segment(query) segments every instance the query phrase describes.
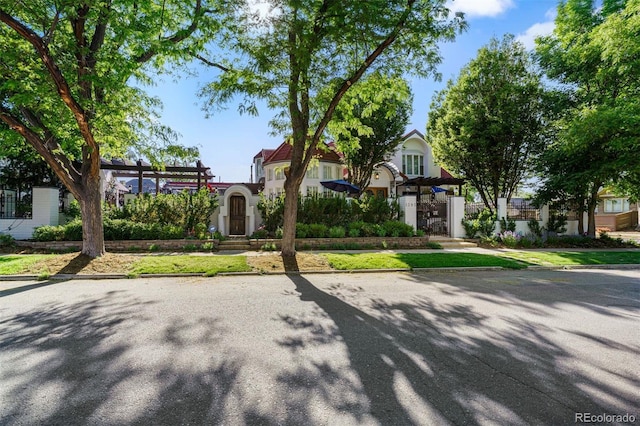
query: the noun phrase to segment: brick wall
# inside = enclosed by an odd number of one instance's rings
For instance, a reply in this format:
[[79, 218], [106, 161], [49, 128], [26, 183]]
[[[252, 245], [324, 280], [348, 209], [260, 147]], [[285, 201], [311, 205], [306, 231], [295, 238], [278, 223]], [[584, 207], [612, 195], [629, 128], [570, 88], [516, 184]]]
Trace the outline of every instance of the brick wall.
[[[218, 240], [204, 240], [182, 239], [174, 240], [132, 240], [110, 241], [105, 241], [105, 247], [108, 252], [125, 252], [148, 251], [152, 245], [156, 246], [159, 251], [183, 251], [185, 246], [194, 245], [199, 249], [202, 244], [214, 242], [214, 246], [218, 246]], [[43, 250], [64, 251], [81, 250], [82, 245], [82, 241], [62, 241], [46, 242], [24, 241], [15, 241], [19, 247], [26, 247]]]

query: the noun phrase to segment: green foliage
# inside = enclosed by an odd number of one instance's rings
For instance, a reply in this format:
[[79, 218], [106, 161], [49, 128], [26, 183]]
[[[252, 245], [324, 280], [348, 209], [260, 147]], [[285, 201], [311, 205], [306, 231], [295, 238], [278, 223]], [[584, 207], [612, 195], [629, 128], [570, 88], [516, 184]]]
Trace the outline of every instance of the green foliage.
[[[96, 216], [101, 216], [98, 184], [101, 156], [119, 155], [132, 152], [155, 163], [163, 163], [168, 155], [176, 155], [175, 142], [176, 134], [158, 122], [158, 101], [144, 92], [142, 88], [170, 66], [191, 58], [220, 30], [217, 21], [224, 10], [224, 4], [216, 4], [216, 14], [200, 1], [178, 0], [135, 2], [121, 0], [77, 3], [43, 0], [33, 7], [22, 7], [6, 1], [2, 2], [0, 18], [0, 45], [2, 49], [0, 80], [0, 154], [15, 152], [26, 145], [33, 147], [45, 160], [63, 184]], [[103, 253], [101, 218], [83, 218], [93, 238], [83, 242], [83, 253], [95, 257]]]
[[298, 223], [296, 225], [296, 238], [306, 238], [308, 234], [309, 228], [308, 224]]
[[307, 237], [310, 238], [323, 238], [328, 237], [329, 229], [326, 225], [322, 224], [317, 224], [313, 223], [315, 224], [309, 224], [308, 226], [308, 230]]
[[64, 230], [65, 230], [63, 225], [54, 226], [46, 225], [35, 228], [33, 234], [33, 239], [37, 241], [64, 241]]
[[277, 247], [275, 243], [273, 242], [268, 242], [264, 244], [260, 247], [261, 251], [276, 251], [277, 249]]
[[[339, 226], [350, 230], [356, 228], [361, 231], [363, 227], [362, 223], [368, 223], [366, 231], [358, 234], [364, 236], [372, 236], [377, 235], [377, 229], [373, 225], [398, 218], [400, 210], [398, 202], [394, 200], [390, 202], [383, 198], [363, 195], [361, 199], [354, 199], [348, 200], [342, 197], [323, 197], [315, 196], [300, 198], [298, 210], [298, 222], [296, 226], [296, 238], [305, 238], [310, 233], [309, 228], [302, 225], [320, 224], [328, 228]], [[264, 228], [270, 235], [274, 235], [276, 231], [283, 224], [284, 200], [283, 196], [272, 199], [268, 199], [262, 195], [258, 207], [262, 215]], [[357, 224], [352, 226], [353, 221]]]
[[467, 238], [475, 238], [479, 236], [481, 238], [491, 238], [495, 230], [496, 215], [487, 208], [478, 214], [477, 219], [463, 219], [462, 222]]
[[159, 251], [160, 247], [156, 244], [151, 244], [148, 249], [151, 252], [155, 252]]
[[[343, 97], [368, 72], [379, 69], [390, 75], [399, 75], [408, 72], [425, 76], [433, 73], [440, 60], [437, 42], [455, 39], [455, 34], [466, 26], [461, 13], [451, 16], [443, 0], [393, 0], [382, 2], [345, 0], [339, 1], [311, 2], [289, 1], [277, 2], [268, 19], [257, 20], [250, 8], [238, 7], [228, 21], [236, 24], [229, 28], [230, 37], [238, 42], [227, 43], [226, 47], [233, 50], [228, 57], [235, 58], [224, 65], [228, 72], [216, 73], [217, 79], [204, 88], [202, 94], [207, 100], [207, 109], [218, 109], [221, 105], [240, 99], [240, 111], [256, 113], [256, 101], [263, 101], [278, 114], [272, 122], [275, 131], [284, 134], [291, 143], [293, 160], [284, 187], [289, 197], [298, 198], [300, 183], [333, 114]], [[293, 255], [295, 251], [295, 229], [285, 228], [282, 248], [284, 255]], [[286, 209], [287, 223], [294, 224], [297, 220], [297, 202]]]
[[495, 211], [498, 197], [510, 198], [516, 185], [526, 178], [535, 157], [544, 148], [546, 140], [545, 114], [546, 110], [541, 82], [527, 51], [512, 35], [508, 35], [501, 41], [494, 39], [488, 45], [479, 50], [478, 56], [463, 68], [456, 82], [449, 81], [446, 88], [434, 96], [429, 113], [426, 135], [437, 160], [452, 173], [465, 178], [477, 189], [485, 205]]
[[638, 76], [640, 72], [640, 37], [636, 37], [640, 26], [640, 2], [633, 0], [626, 1], [606, 0], [601, 2], [569, 0], [558, 4], [554, 33], [537, 39], [536, 53], [541, 67], [549, 78], [562, 89], [555, 125], [556, 141], [549, 146], [539, 166], [543, 186], [537, 197], [545, 202], [557, 197], [573, 202], [577, 211], [587, 211], [589, 217], [587, 233], [592, 237], [596, 235], [594, 216], [598, 192], [602, 186], [615, 186], [633, 196], [640, 176], [640, 158], [637, 154], [637, 141], [640, 136], [640, 110]]
[[271, 234], [275, 233], [276, 229], [282, 226], [283, 222], [284, 206], [284, 194], [274, 198], [268, 198], [262, 193], [260, 193], [260, 199], [257, 205], [258, 210], [260, 211], [263, 222], [264, 229]]
[[203, 188], [195, 193], [186, 191], [176, 194], [158, 194], [154, 196], [147, 194], [137, 197], [121, 209], [109, 209], [105, 215], [109, 218], [125, 219], [132, 222], [161, 225], [162, 226], [171, 225], [181, 228], [184, 235], [192, 235], [200, 239], [206, 239], [211, 216], [218, 205], [215, 195], [210, 194], [207, 188]]
[[383, 224], [387, 236], [396, 237], [410, 237], [414, 235], [414, 230], [412, 226], [398, 221], [385, 221]]
[[266, 229], [262, 228], [255, 231], [254, 232], [250, 237], [252, 239], [264, 239], [268, 238], [268, 233]]
[[500, 228], [501, 232], [508, 231], [515, 232], [516, 230], [516, 222], [515, 220], [511, 218], [507, 219], [503, 217], [500, 220]]
[[442, 245], [436, 242], [430, 241], [425, 244], [426, 249], [427, 248], [432, 249], [443, 249]]
[[554, 234], [561, 234], [566, 232], [567, 216], [563, 215], [551, 214], [547, 223], [546, 227], [548, 232]]
[[194, 244], [190, 243], [183, 246], [183, 251], [188, 252], [192, 252], [197, 250], [197, 246]]
[[528, 221], [528, 227], [532, 235], [536, 237], [537, 238], [542, 238], [543, 233], [543, 229], [539, 222], [535, 219], [532, 219]]
[[4, 234], [0, 233], [0, 247], [11, 247], [15, 246], [15, 241], [14, 237], [8, 234]]
[[211, 242], [206, 242], [202, 244], [201, 244], [200, 248], [204, 251], [212, 251], [215, 247], [213, 243]]
[[348, 171], [349, 181], [358, 187], [363, 189], [369, 186], [369, 182], [375, 166], [387, 160], [400, 144], [412, 110], [412, 95], [408, 83], [402, 78], [383, 75], [379, 72], [375, 72], [358, 83], [346, 94], [336, 110], [328, 128], [338, 148], [344, 155], [344, 161]]
[[79, 202], [75, 199], [71, 201], [71, 202], [64, 212], [65, 215], [72, 220], [75, 219], [80, 219], [81, 217], [81, 213], [80, 206]]
[[335, 226], [328, 229], [328, 236], [331, 238], [344, 238], [346, 234], [346, 231], [344, 227], [340, 226]]
[[[105, 240], [140, 240], [163, 239], [179, 239], [184, 237], [184, 232], [181, 227], [173, 225], [161, 225], [157, 223], [140, 223], [122, 219], [105, 219], [104, 224], [104, 236]], [[33, 239], [37, 241], [78, 241], [82, 240], [82, 225], [81, 220], [77, 219], [64, 225], [52, 226], [42, 226], [35, 229], [33, 235]]]

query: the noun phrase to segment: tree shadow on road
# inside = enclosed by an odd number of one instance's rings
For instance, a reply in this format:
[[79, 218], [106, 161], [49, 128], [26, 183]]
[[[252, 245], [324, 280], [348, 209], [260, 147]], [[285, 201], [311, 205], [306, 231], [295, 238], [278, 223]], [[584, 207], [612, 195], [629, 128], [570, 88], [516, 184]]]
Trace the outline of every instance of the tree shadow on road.
[[60, 302], [44, 305], [39, 309], [0, 320], [0, 406], [0, 425], [23, 424], [71, 425], [76, 424], [218, 424], [223, 420], [225, 401], [238, 374], [239, 364], [233, 360], [205, 358], [198, 366], [183, 365], [184, 351], [213, 349], [224, 331], [215, 321], [194, 319], [174, 320], [162, 335], [156, 336], [157, 343], [151, 349], [134, 340], [148, 319], [140, 315], [143, 305], [151, 303], [134, 300], [125, 291], [111, 291], [104, 296], [73, 303]]
[[[313, 363], [281, 377], [292, 395], [328, 394], [328, 388], [338, 392], [341, 387], [351, 403], [344, 406], [327, 396], [324, 401], [339, 411], [349, 410], [358, 423], [365, 420], [387, 424], [479, 424], [487, 422], [501, 424], [573, 424], [575, 412], [620, 412], [635, 406], [634, 377], [623, 376], [624, 390], [615, 388], [587, 375], [561, 368], [559, 363], [571, 363], [572, 355], [544, 335], [539, 327], [518, 319], [507, 321], [507, 328], [493, 328], [493, 318], [465, 304], [441, 304], [424, 297], [417, 297], [410, 302], [392, 302], [372, 299], [367, 306], [356, 306], [315, 286], [304, 276], [294, 273], [287, 276], [295, 285], [301, 301], [312, 302], [319, 307], [316, 317], [280, 317], [291, 329], [291, 335], [282, 339], [279, 344], [299, 352], [308, 347], [320, 348], [324, 345], [342, 343], [348, 352], [350, 370], [341, 369], [326, 363]], [[303, 399], [289, 399], [290, 411], [307, 419], [307, 424], [314, 424], [310, 401]], [[327, 318], [336, 326], [327, 327]]]

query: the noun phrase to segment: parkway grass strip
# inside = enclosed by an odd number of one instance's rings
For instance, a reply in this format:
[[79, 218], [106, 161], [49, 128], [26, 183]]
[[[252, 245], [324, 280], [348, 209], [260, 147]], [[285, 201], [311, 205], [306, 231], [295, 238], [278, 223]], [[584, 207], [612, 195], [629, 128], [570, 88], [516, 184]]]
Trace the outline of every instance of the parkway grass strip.
[[333, 268], [339, 270], [389, 269], [445, 268], [458, 267], [500, 267], [512, 269], [520, 269], [527, 267], [517, 260], [490, 255], [473, 253], [397, 253], [393, 254], [385, 253], [340, 254], [334, 253], [326, 253], [325, 256]]
[[151, 256], [143, 257], [138, 261], [133, 264], [128, 274], [134, 276], [144, 274], [168, 274], [199, 273], [210, 276], [225, 272], [248, 272], [252, 270], [247, 264], [245, 256], [202, 256], [180, 255], [178, 256]]
[[0, 275], [14, 275], [28, 272], [29, 268], [36, 263], [54, 255], [33, 254], [35, 255], [4, 255], [0, 256]]
[[513, 252], [502, 253], [501, 256], [507, 258], [520, 261], [530, 265], [541, 266], [569, 266], [590, 265], [613, 264], [640, 264], [640, 251], [556, 251], [551, 252], [543, 251], [511, 251]]

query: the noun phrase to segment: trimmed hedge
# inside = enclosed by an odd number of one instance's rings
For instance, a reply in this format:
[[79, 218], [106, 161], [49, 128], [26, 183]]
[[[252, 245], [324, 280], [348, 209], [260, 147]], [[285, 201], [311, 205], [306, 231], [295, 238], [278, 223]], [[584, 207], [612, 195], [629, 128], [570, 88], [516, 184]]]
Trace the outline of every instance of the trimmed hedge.
[[[173, 225], [161, 225], [157, 223], [145, 223], [135, 222], [123, 219], [105, 219], [103, 224], [104, 228], [104, 237], [106, 241], [129, 240], [179, 239], [184, 238], [184, 232], [182, 227]], [[74, 220], [64, 225], [52, 226], [42, 226], [35, 229], [33, 236], [34, 240], [39, 241], [82, 241], [82, 226], [80, 220]]]

